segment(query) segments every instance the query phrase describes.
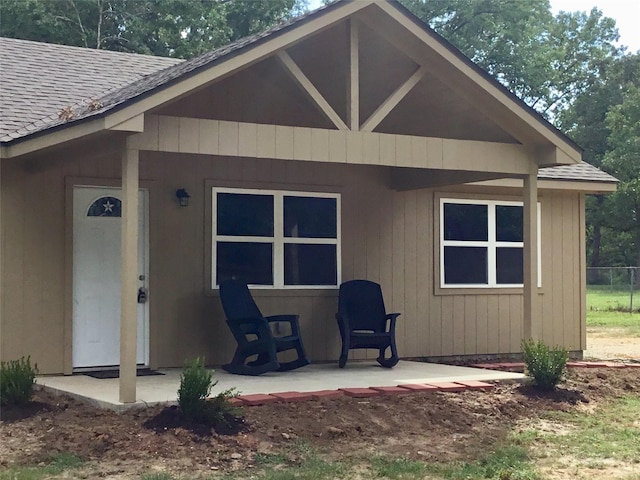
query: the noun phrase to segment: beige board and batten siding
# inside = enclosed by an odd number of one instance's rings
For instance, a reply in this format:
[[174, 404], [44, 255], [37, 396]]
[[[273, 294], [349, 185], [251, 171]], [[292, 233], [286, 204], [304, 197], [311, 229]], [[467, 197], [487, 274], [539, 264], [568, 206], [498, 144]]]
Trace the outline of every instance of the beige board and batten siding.
[[145, 119], [145, 132], [133, 135], [131, 146], [142, 150], [252, 158], [291, 160], [302, 160], [315, 162], [367, 164], [414, 168], [446, 169], [456, 171], [494, 172], [515, 175], [525, 175], [529, 173], [530, 163], [529, 153], [523, 145], [480, 141], [377, 133], [275, 125], [169, 116], [147, 115]]
[[[342, 279], [367, 278], [381, 283], [388, 311], [402, 312], [397, 330], [400, 355], [407, 357], [519, 352], [522, 318], [522, 295], [516, 293], [436, 294], [434, 279], [437, 275], [434, 208], [437, 194], [453, 195], [453, 189], [396, 191], [390, 188], [391, 167], [151, 152], [140, 152], [140, 176], [150, 188], [150, 362], [153, 367], [180, 367], [186, 359], [203, 354], [211, 365], [228, 362], [236, 345], [226, 327], [218, 297], [208, 292], [206, 269], [210, 240], [205, 221], [211, 214], [206, 192], [211, 185], [238, 187], [339, 192], [342, 200]], [[120, 172], [120, 146], [109, 142], [99, 147], [93, 146], [26, 162], [3, 162], [2, 191], [4, 254], [2, 304], [2, 359], [9, 359], [31, 354], [43, 373], [70, 372], [70, 311], [71, 280], [69, 274], [70, 216], [67, 212], [69, 178], [78, 184], [118, 185]], [[576, 350], [584, 346], [584, 310], [580, 298], [580, 230], [582, 201], [580, 193], [542, 191], [543, 286], [538, 298], [542, 303], [542, 331], [544, 340]], [[339, 336], [334, 317], [338, 290], [255, 291], [257, 303], [265, 314], [300, 313], [304, 341], [312, 361], [335, 360], [339, 354]], [[179, 208], [175, 199], [176, 188], [186, 188], [192, 196], [189, 208]], [[354, 352], [354, 358], [376, 358], [377, 352]], [[493, 198], [490, 188], [476, 191], [482, 198]]]

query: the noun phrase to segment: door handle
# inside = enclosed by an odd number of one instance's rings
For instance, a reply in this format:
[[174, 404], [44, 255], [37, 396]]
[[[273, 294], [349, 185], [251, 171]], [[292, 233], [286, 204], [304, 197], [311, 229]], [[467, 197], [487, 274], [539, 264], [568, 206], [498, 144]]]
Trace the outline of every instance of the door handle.
[[143, 304], [147, 302], [148, 293], [146, 289], [144, 287], [140, 287], [138, 290], [137, 297], [137, 301], [139, 304]]

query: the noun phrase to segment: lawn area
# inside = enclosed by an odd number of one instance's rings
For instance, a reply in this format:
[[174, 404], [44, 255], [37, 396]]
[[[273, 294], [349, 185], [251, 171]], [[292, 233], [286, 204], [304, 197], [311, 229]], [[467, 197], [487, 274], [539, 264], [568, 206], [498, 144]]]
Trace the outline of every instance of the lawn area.
[[[589, 285], [587, 288], [586, 302], [587, 306], [587, 311], [624, 311], [629, 312], [631, 293], [629, 288], [602, 286], [597, 286]], [[633, 296], [633, 307], [634, 313], [640, 313], [640, 291], [634, 289]]]
[[587, 327], [593, 331], [606, 332], [613, 336], [640, 337], [640, 292], [634, 292], [634, 312], [630, 314], [628, 310], [630, 303], [630, 290], [612, 289], [606, 286], [587, 286]]

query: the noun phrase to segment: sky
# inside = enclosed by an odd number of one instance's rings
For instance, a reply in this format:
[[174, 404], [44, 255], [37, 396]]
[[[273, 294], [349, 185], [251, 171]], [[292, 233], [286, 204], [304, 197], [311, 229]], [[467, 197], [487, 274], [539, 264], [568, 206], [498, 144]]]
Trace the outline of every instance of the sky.
[[554, 14], [561, 10], [568, 11], [590, 11], [594, 6], [603, 12], [605, 16], [615, 19], [619, 31], [620, 37], [619, 44], [628, 46], [627, 53], [634, 53], [640, 50], [640, 0], [550, 0]]
[[[554, 14], [561, 10], [568, 11], [589, 11], [595, 6], [599, 8], [605, 15], [616, 20], [616, 24], [618, 28], [620, 36], [619, 44], [628, 46], [627, 53], [634, 53], [640, 50], [640, 0], [550, 0], [552, 10]], [[322, 5], [322, 0], [309, 0], [310, 9], [314, 9]]]

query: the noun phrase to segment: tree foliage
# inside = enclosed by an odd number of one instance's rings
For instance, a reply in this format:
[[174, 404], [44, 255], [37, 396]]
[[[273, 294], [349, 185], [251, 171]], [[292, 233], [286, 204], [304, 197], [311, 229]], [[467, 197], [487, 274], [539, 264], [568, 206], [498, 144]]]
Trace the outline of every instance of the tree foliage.
[[259, 32], [288, 18], [306, 5], [306, 0], [275, 0], [263, 1], [241, 0], [2, 0], [0, 8], [0, 31], [3, 36], [31, 40], [118, 51], [189, 58], [226, 44], [236, 39]]
[[604, 70], [598, 82], [593, 84], [575, 99], [571, 107], [560, 116], [559, 123], [562, 129], [566, 131], [585, 149], [583, 158], [590, 163], [606, 170], [621, 181], [615, 194], [587, 199], [587, 235], [589, 264], [593, 266], [610, 265], [617, 266], [640, 265], [640, 225], [638, 218], [640, 203], [637, 194], [640, 175], [640, 132], [638, 112], [638, 90], [640, 86], [640, 54], [624, 56], [611, 62]]
[[561, 12], [554, 17], [551, 12], [549, 0], [401, 0], [411, 11], [522, 99], [552, 121], [559, 112], [567, 108], [577, 96], [598, 80], [602, 69], [610, 60], [621, 55], [622, 51], [613, 44], [618, 35], [614, 20], [603, 16], [602, 12], [595, 8], [588, 12]]
[[605, 155], [603, 162], [603, 167], [612, 172], [622, 181], [618, 189], [610, 198], [612, 214], [611, 220], [615, 221], [614, 228], [621, 233], [629, 233], [628, 251], [626, 261], [628, 265], [640, 266], [640, 84], [630, 86], [623, 91], [621, 103], [610, 108], [606, 116], [606, 123], [611, 131], [608, 141], [610, 149]]

